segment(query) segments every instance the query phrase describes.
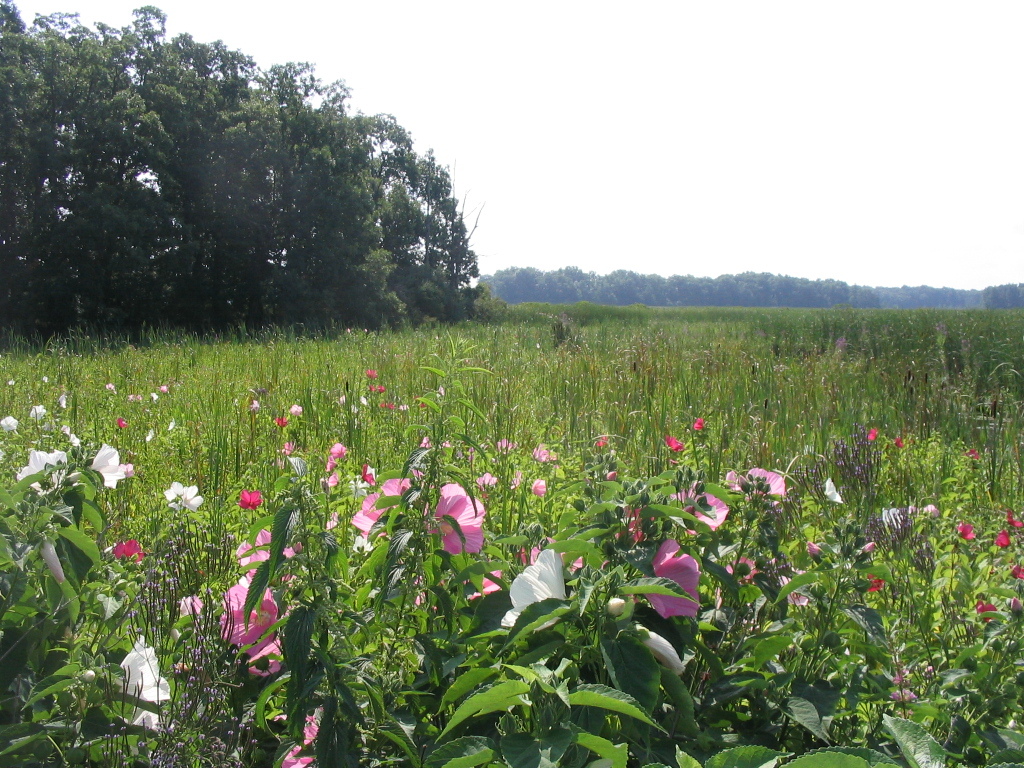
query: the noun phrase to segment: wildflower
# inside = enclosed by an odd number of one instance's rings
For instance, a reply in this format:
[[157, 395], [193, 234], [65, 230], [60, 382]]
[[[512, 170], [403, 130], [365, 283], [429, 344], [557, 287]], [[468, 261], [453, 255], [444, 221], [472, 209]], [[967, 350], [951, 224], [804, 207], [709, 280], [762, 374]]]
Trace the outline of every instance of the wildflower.
[[904, 447], [904, 441], [900, 436], [894, 439], [893, 443], [896, 448], [901, 449]]
[[654, 572], [656, 576], [671, 579], [692, 597], [673, 596], [653, 594], [646, 595], [654, 609], [664, 618], [672, 616], [695, 617], [699, 609], [698, 598], [698, 587], [700, 571], [696, 560], [688, 554], [676, 555], [680, 548], [677, 540], [669, 539], [661, 544], [652, 562]]
[[16, 431], [19, 425], [19, 421], [12, 416], [7, 416], [0, 420], [0, 427], [5, 431]]
[[1002, 548], [1009, 547], [1011, 543], [1011, 539], [1008, 531], [1005, 529], [1000, 531], [995, 540], [995, 545]]
[[810, 556], [815, 558], [819, 557], [822, 553], [822, 549], [818, 544], [814, 542], [808, 541], [806, 544], [806, 551]]
[[672, 673], [678, 675], [684, 671], [685, 667], [677, 652], [668, 640], [658, 634], [637, 625], [642, 635], [642, 643], [649, 649], [656, 659]]
[[252, 491], [243, 489], [240, 493], [240, 498], [238, 502], [238, 506], [243, 509], [255, 510], [262, 505], [263, 501], [261, 493], [259, 490]]
[[34, 450], [29, 453], [29, 463], [16, 474], [16, 479], [19, 481], [27, 477], [44, 471], [49, 467], [55, 467], [61, 464], [67, 464], [67, 454], [62, 451], [54, 451], [50, 453]]
[[1024, 604], [1018, 597], [1014, 596], [1009, 601], [1008, 606], [1011, 613], [1018, 618], [1024, 615]]
[[543, 444], [537, 447], [533, 452], [533, 458], [540, 463], [545, 463], [554, 459], [555, 458], [554, 454], [547, 450]]
[[176, 421], [172, 419], [169, 423], [168, 427], [168, 431], [171, 431], [175, 429], [176, 425]]
[[875, 441], [879, 434], [879, 430], [876, 428], [871, 428], [867, 434], [867, 441]]
[[[792, 605], [797, 606], [805, 606], [809, 604], [810, 600], [807, 596], [795, 590], [787, 594], [787, 602]], [[785, 587], [792, 580], [787, 576], [779, 576], [779, 581], [780, 587]], [[798, 575], [804, 572], [802, 571], [796, 571]]]
[[564, 600], [566, 596], [561, 555], [553, 550], [545, 549], [539, 554], [536, 562], [523, 570], [513, 581], [510, 587], [510, 595], [512, 607], [504, 616], [501, 622], [502, 627], [513, 627], [521, 614], [529, 605], [551, 598]]
[[53, 542], [49, 539], [44, 539], [40, 546], [39, 552], [41, 557], [58, 584], [63, 583], [66, 579], [60, 560], [56, 552]]
[[163, 493], [171, 508], [180, 510], [186, 508], [192, 511], [196, 511], [203, 502], [203, 497], [198, 495], [198, 486], [192, 486], [186, 487], [178, 482], [172, 482], [171, 487]]
[[[146, 645], [144, 638], [140, 636], [130, 652], [126, 656], [120, 665], [125, 674], [124, 690], [143, 702], [158, 705], [170, 699], [170, 690], [168, 682], [161, 677], [154, 648]], [[138, 709], [134, 718], [132, 724], [154, 729], [159, 725], [159, 715], [148, 710]]]
[[1024, 565], [1016, 564], [1011, 569], [1010, 573], [1013, 578], [1024, 579]]
[[284, 428], [288, 425], [289, 421], [287, 417], [275, 417], [274, 420], [275, 424], [280, 428]]
[[939, 517], [941, 513], [937, 506], [933, 504], [929, 504], [924, 507], [922, 511], [931, 515], [932, 517], [937, 518]]
[[73, 447], [80, 447], [81, 441], [76, 435], [72, 433], [70, 427], [66, 425], [61, 427], [61, 432], [66, 435], [69, 441]]
[[744, 478], [740, 476], [734, 471], [729, 471], [726, 475], [726, 481], [731, 490], [747, 493], [756, 488], [759, 480], [768, 486], [768, 492], [773, 495], [782, 497], [786, 496], [786, 486], [784, 477], [778, 473], [760, 468], [752, 468]]
[[[460, 485], [452, 483], [441, 488], [439, 501], [434, 516], [439, 519], [439, 531], [442, 537], [442, 547], [451, 554], [458, 554], [463, 552], [474, 553], [482, 550], [483, 540], [482, 522], [486, 511], [479, 501], [472, 500]], [[457, 522], [461, 537], [451, 522], [444, 518], [450, 518]]]
[[392, 479], [384, 482], [380, 492], [365, 496], [362, 503], [361, 510], [355, 514], [352, 520], [352, 524], [365, 535], [369, 533], [383, 512], [390, 507], [377, 508], [376, 503], [383, 496], [400, 496], [411, 487], [411, 481], [407, 479]]
[[370, 379], [377, 379], [379, 374], [377, 370], [371, 369], [367, 369], [365, 372], [366, 377]]
[[[997, 610], [996, 606], [990, 602], [987, 602], [983, 600], [979, 600], [976, 605], [976, 612], [979, 614], [983, 614], [991, 612], [996, 612]], [[983, 616], [983, 620], [987, 622], [993, 618], [989, 616]]]
[[542, 497], [546, 494], [547, 490], [546, 481], [543, 479], [536, 479], [532, 485], [531, 491], [535, 496]]
[[289, 412], [291, 415], [296, 417], [301, 415], [303, 412], [303, 407], [297, 404], [294, 404], [290, 407]]
[[347, 454], [347, 448], [342, 443], [338, 442], [331, 447], [329, 452], [331, 457], [338, 460], [343, 460]]
[[[262, 562], [270, 559], [270, 554], [268, 547], [272, 539], [271, 531], [262, 528], [258, 533], [252, 545], [245, 541], [236, 549], [235, 555], [242, 567], [255, 563]], [[285, 547], [282, 554], [287, 558], [293, 557], [296, 553], [295, 548]]]
[[512, 442], [506, 439], [497, 440], [496, 447], [497, 451], [504, 454], [507, 454], [514, 450], [518, 447], [518, 444]]
[[696, 431], [702, 431], [705, 427], [705, 422], [703, 418], [697, 418], [693, 424], [692, 428]]
[[116, 388], [114, 384], [112, 383], [106, 383], [105, 388], [109, 391], [117, 393], [116, 392]]
[[1007, 508], [1006, 512], [1006, 516], [1007, 524], [1013, 527], [1019, 528], [1024, 526], [1024, 521], [1018, 520], [1015, 518], [1013, 510]]
[[[692, 502], [695, 492], [692, 487], [688, 493], [675, 494], [673, 498], [685, 502], [691, 502], [683, 510], [690, 513], [714, 531], [725, 522], [729, 512], [729, 507], [721, 500], [711, 494], [703, 494], [702, 497], [707, 505], [711, 507], [710, 515], [697, 508]], [[697, 531], [688, 530], [692, 535]]]
[[286, 442], [282, 448], [281, 453], [286, 456], [290, 456], [294, 452], [296, 448], [296, 444], [293, 442]]
[[104, 486], [110, 488], [116, 488], [117, 482], [126, 478], [125, 465], [120, 463], [119, 452], [114, 448], [104, 443], [91, 464], [91, 468], [102, 475]]
[[838, 492], [831, 478], [826, 480], [824, 491], [826, 498], [831, 501], [838, 504], [842, 504], [843, 500], [841, 496]]
[[[248, 586], [244, 580], [228, 590], [224, 599], [224, 613], [221, 618], [222, 636], [225, 641], [236, 646], [249, 657], [250, 662], [255, 662], [272, 654], [280, 656], [281, 650], [275, 635], [271, 634], [264, 636], [269, 628], [275, 624], [279, 615], [279, 610], [271, 592], [268, 588], [255, 610], [246, 617], [244, 609]], [[250, 672], [264, 676], [279, 671], [281, 664], [276, 660], [270, 660], [266, 670], [250, 666]]]
[[138, 541], [133, 538], [124, 542], [120, 542], [114, 545], [112, 549], [112, 553], [115, 558], [133, 560], [140, 563], [145, 554], [142, 549]]
[[337, 466], [337, 461], [333, 456], [329, 456], [325, 464], [325, 471], [329, 473], [333, 472]]
[[58, 403], [62, 409], [66, 409], [68, 396], [67, 393], [62, 393], [58, 399]]
[[169, 386], [167, 385], [162, 385], [158, 388], [160, 393], [167, 394], [169, 391]]
[[971, 448], [965, 452], [965, 456], [975, 460], [979, 460], [981, 458], [979, 452], [975, 449]]
[[155, 436], [155, 431], [156, 430], [150, 429], [147, 434], [144, 441], [148, 442], [152, 441]]
[[480, 597], [500, 590], [501, 586], [495, 581], [491, 577], [495, 579], [500, 579], [502, 575], [502, 571], [495, 571], [482, 576], [482, 590], [469, 595], [467, 599], [472, 600]]
[[489, 487], [496, 485], [498, 481], [491, 473], [488, 472], [477, 478], [476, 482], [481, 491], [484, 492]]
[[179, 612], [182, 617], [190, 615], [197, 619], [202, 612], [204, 605], [203, 601], [196, 595], [183, 597], [179, 602]]
[[667, 434], [664, 438], [664, 442], [669, 449], [674, 452], [680, 452], [684, 450], [685, 446], [679, 440]]
[[141, 402], [143, 398], [141, 394], [129, 394], [127, 398], [128, 402]]
[[874, 551], [877, 546], [877, 543], [873, 541], [868, 541], [861, 549], [862, 553], [868, 554]]
[[365, 463], [362, 467], [362, 479], [367, 485], [371, 486], [376, 484], [375, 475], [375, 469], [371, 466]]
[[606, 473], [606, 481], [613, 481], [617, 480], [617, 471], [613, 470]]
[[595, 448], [605, 448], [608, 444], [608, 440], [603, 436], [598, 438], [595, 442]]
[[337, 472], [333, 472], [327, 477], [326, 483], [329, 488], [334, 488], [340, 483], [340, 479]]
[[972, 540], [976, 538], [976, 536], [973, 525], [966, 523], [960, 523], [957, 527], [958, 533], [963, 540]]
[[304, 747], [308, 747], [314, 741], [318, 734], [318, 723], [316, 717], [311, 715], [306, 717], [306, 724], [303, 731], [303, 738], [302, 745], [297, 745], [290, 750], [285, 756], [281, 764], [281, 768], [305, 768], [313, 763], [315, 757], [298, 757]]
[[117, 428], [123, 429], [128, 427], [128, 422], [123, 418], [119, 417], [116, 421]]
[[123, 469], [126, 478], [130, 478], [134, 477], [135, 473], [134, 466], [132, 463], [127, 463], [120, 465]]
[[159, 398], [159, 395], [155, 392], [151, 392], [150, 395], [152, 402], [157, 402]]
[[885, 580], [870, 574], [868, 574], [867, 578], [870, 583], [870, 585], [867, 591], [870, 592], [876, 592], [881, 590], [885, 585]]
[[35, 405], [30, 408], [29, 417], [33, 419], [38, 421], [44, 418], [47, 412], [44, 406], [40, 405]]
[[510, 484], [510, 488], [513, 490], [517, 489], [521, 484], [523, 480], [524, 476], [522, 470], [516, 470], [516, 471]]
[[891, 692], [890, 698], [895, 701], [906, 703], [917, 699], [918, 697], [911, 690], [904, 688]]
[[395, 410], [396, 407], [394, 403], [388, 402], [380, 402], [379, 407], [391, 410]]
[[259, 400], [253, 398], [250, 403], [249, 408], [250, 412], [255, 413], [259, 413], [261, 406]]
[[358, 499], [366, 496], [368, 491], [369, 485], [359, 478], [354, 478], [349, 482], [349, 487], [353, 498]]

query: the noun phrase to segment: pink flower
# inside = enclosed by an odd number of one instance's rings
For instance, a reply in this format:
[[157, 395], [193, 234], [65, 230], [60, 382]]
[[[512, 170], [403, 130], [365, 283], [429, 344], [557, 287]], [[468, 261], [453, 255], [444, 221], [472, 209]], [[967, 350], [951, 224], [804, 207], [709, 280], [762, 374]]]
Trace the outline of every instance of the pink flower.
[[514, 475], [512, 480], [510, 483], [510, 487], [513, 491], [518, 488], [522, 482], [523, 478], [523, 474], [521, 470], [517, 470]]
[[[704, 494], [705, 501], [711, 508], [710, 516], [692, 505], [687, 506], [684, 510], [690, 513], [713, 530], [715, 530], [725, 522], [729, 512], [729, 507], [722, 501], [711, 494]], [[681, 493], [672, 497], [685, 503], [694, 500], [694, 491], [691, 487], [690, 493]], [[697, 531], [687, 531], [693, 535]]]
[[726, 482], [732, 491], [742, 491], [744, 484], [750, 485], [757, 477], [763, 480], [768, 484], [770, 494], [782, 497], [786, 496], [786, 487], [784, 477], [778, 473], [760, 468], [754, 468], [748, 471], [746, 478], [733, 471], [728, 472], [726, 476]]
[[965, 452], [965, 456], [966, 456], [975, 460], [979, 460], [981, 458], [979, 452], [975, 449], [971, 448]]
[[861, 549], [862, 553], [868, 554], [874, 551], [877, 547], [877, 543], [873, 541], [868, 541]]
[[876, 440], [879, 434], [879, 430], [876, 428], [871, 428], [867, 434], [867, 438], [870, 442]]
[[377, 370], [371, 369], [367, 369], [365, 372], [366, 377], [370, 379], [374, 379], [378, 378], [378, 374]]
[[337, 466], [337, 460], [333, 457], [329, 457], [325, 464], [325, 471], [329, 473], [334, 471]]
[[315, 739], [318, 733], [318, 724], [315, 716], [310, 715], [306, 719], [306, 724], [304, 728], [302, 745], [297, 745], [288, 752], [281, 763], [281, 768], [305, 768], [313, 763], [314, 756], [298, 757], [303, 747], [308, 747]]
[[362, 467], [362, 481], [372, 486], [376, 484], [375, 473], [375, 469], [366, 463]]
[[238, 506], [243, 509], [256, 510], [263, 502], [261, 492], [257, 490], [256, 491], [242, 490], [240, 493], [240, 498], [238, 502]]
[[602, 448], [608, 446], [608, 440], [604, 437], [599, 437], [595, 442], [595, 448]]
[[702, 431], [705, 427], [705, 423], [703, 418], [697, 418], [693, 424], [693, 429], [696, 431]]
[[170, 391], [168, 385], [162, 385], [158, 388], [160, 393], [166, 394]]
[[293, 404], [289, 409], [289, 413], [293, 416], [300, 416], [303, 412], [303, 407], [297, 404]]
[[249, 409], [252, 413], [258, 413], [261, 407], [260, 402], [256, 399], [252, 399], [250, 404]]
[[533, 452], [533, 456], [535, 460], [541, 463], [545, 463], [555, 458], [554, 454], [547, 450], [544, 445], [539, 445]]
[[1014, 513], [1011, 509], [1007, 509], [1006, 513], [1006, 517], [1008, 525], [1012, 526], [1017, 528], [1024, 527], [1024, 521], [1018, 520], [1014, 518]]
[[283, 428], [287, 426], [289, 422], [287, 417], [275, 417], [274, 420], [275, 423], [278, 427]]
[[904, 447], [904, 441], [900, 436], [894, 439], [893, 443], [896, 448], [901, 449]]
[[1024, 565], [1019, 564], [1012, 566], [1010, 573], [1012, 577], [1019, 579], [1024, 579]]
[[699, 609], [698, 596], [698, 586], [700, 573], [697, 561], [689, 554], [676, 555], [680, 548], [677, 541], [670, 539], [661, 544], [652, 562], [654, 572], [656, 576], [671, 579], [694, 599], [654, 594], [647, 594], [647, 598], [656, 611], [664, 618], [675, 616], [695, 617]]
[[937, 506], [933, 504], [929, 504], [924, 507], [922, 511], [929, 514], [933, 517], [936, 518], [940, 517], [941, 513]]
[[[979, 600], [976, 605], [976, 611], [980, 614], [997, 611], [996, 606], [992, 603]], [[983, 617], [985, 622], [991, 621], [991, 617]]]
[[124, 419], [119, 417], [116, 421], [117, 427], [123, 429], [128, 427], [128, 422]]
[[293, 442], [286, 442], [282, 448], [280, 452], [286, 456], [290, 456], [294, 452], [296, 448], [296, 444]]
[[114, 384], [112, 383], [108, 383], [104, 386], [107, 390], [112, 392], [116, 392], [116, 388]]
[[496, 444], [496, 448], [498, 452], [505, 454], [509, 453], [517, 448], [518, 444], [512, 442], [506, 439], [501, 439]]
[[669, 435], [664, 436], [664, 442], [669, 449], [674, 452], [679, 452], [683, 451], [685, 447], [683, 443]]
[[906, 703], [917, 699], [918, 697], [911, 690], [904, 688], [891, 692], [890, 697], [892, 700]]
[[[271, 531], [262, 528], [257, 535], [255, 541], [255, 548], [247, 542], [243, 542], [236, 550], [236, 557], [242, 567], [270, 559], [269, 545], [271, 541]], [[296, 553], [294, 549], [287, 547], [283, 551], [285, 558], [292, 558]]]
[[958, 533], [963, 540], [972, 540], [976, 538], [976, 536], [973, 525], [966, 523], [960, 523], [957, 527]]
[[130, 559], [139, 562], [144, 558], [144, 553], [138, 541], [133, 538], [124, 542], [117, 543], [113, 546], [112, 553], [116, 559]]
[[182, 617], [190, 615], [195, 618], [199, 617], [203, 610], [204, 604], [200, 597], [193, 595], [184, 597], [179, 601], [179, 612]]
[[331, 457], [338, 460], [343, 460], [347, 454], [347, 448], [339, 442], [337, 442], [331, 447], [329, 452]]
[[488, 472], [477, 478], [476, 482], [482, 493], [488, 488], [497, 484], [497, 478]]
[[[473, 553], [482, 550], [483, 540], [482, 523], [486, 511], [481, 503], [470, 498], [464, 489], [459, 484], [447, 484], [441, 488], [440, 497], [434, 516], [440, 520], [438, 532], [442, 535], [442, 546], [448, 553], [457, 554], [464, 552]], [[465, 544], [451, 522], [444, 518], [451, 518], [456, 522], [465, 540]]]
[[755, 562], [747, 557], [740, 557], [734, 564], [726, 566], [726, 570], [731, 574], [735, 574], [739, 582], [746, 584], [752, 583], [754, 575], [758, 573]]
[[407, 479], [392, 479], [384, 482], [380, 493], [371, 494], [363, 498], [361, 510], [354, 515], [352, 523], [364, 536], [368, 535], [371, 529], [386, 509], [391, 507], [377, 508], [375, 503], [383, 496], [400, 496], [411, 487], [411, 481]]
[[617, 481], [617, 471], [613, 470], [606, 473], [606, 481]]
[[995, 543], [997, 546], [1002, 548], [1009, 547], [1011, 543], [1011, 539], [1008, 531], [1004, 529], [996, 536]]
[[822, 551], [821, 547], [816, 543], [809, 540], [806, 544], [806, 549], [808, 554], [812, 557], [818, 557], [821, 555]]
[[[270, 590], [266, 590], [256, 610], [252, 611], [247, 618], [244, 614], [244, 607], [248, 586], [241, 583], [230, 588], [225, 595], [224, 606], [225, 611], [221, 618], [222, 635], [223, 639], [248, 655], [250, 663], [271, 655], [281, 655], [280, 646], [274, 634], [264, 636], [269, 628], [275, 624], [279, 615], [279, 610]], [[263, 676], [280, 671], [281, 665], [278, 660], [270, 660], [266, 671], [251, 665], [250, 672]]]
[[[794, 590], [787, 595], [787, 602], [792, 605], [799, 606], [805, 606], [809, 604], [810, 598]], [[792, 580], [786, 576], [780, 576], [780, 586], [784, 587]], [[798, 571], [797, 574], [803, 573], [802, 571]]]
[[378, 405], [382, 408], [393, 410], [396, 408], [395, 404], [390, 402], [382, 402]]
[[482, 579], [482, 591], [474, 593], [468, 596], [467, 600], [473, 600], [480, 597], [501, 590], [500, 585], [488, 577], [502, 578], [502, 571], [494, 571], [494, 572], [484, 575]]
[[126, 478], [130, 478], [134, 477], [135, 473], [134, 467], [132, 463], [120, 464], [121, 471], [123, 471]]
[[535, 496], [542, 497], [546, 494], [547, 490], [546, 481], [543, 479], [536, 479], [532, 485], [531, 491]]

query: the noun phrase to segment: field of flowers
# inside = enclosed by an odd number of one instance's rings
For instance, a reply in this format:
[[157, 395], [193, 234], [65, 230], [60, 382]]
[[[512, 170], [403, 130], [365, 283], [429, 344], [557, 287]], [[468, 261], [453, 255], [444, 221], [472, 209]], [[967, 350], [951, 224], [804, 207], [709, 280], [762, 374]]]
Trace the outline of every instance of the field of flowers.
[[82, 339], [40, 346], [8, 341], [0, 363], [0, 765], [190, 766], [641, 767], [695, 768], [1024, 766], [1024, 438], [1024, 313], [618, 309], [519, 307], [499, 324], [375, 334], [352, 328], [326, 337]]

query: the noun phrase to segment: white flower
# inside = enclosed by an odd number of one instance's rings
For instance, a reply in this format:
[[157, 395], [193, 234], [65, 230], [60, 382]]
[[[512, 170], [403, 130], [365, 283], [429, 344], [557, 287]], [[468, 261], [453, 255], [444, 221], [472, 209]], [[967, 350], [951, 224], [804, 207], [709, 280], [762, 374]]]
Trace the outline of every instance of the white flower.
[[104, 443], [93, 461], [91, 467], [103, 476], [104, 486], [110, 488], [116, 488], [117, 482], [126, 478], [125, 466], [120, 463], [119, 452], [114, 448]]
[[354, 541], [352, 548], [354, 552], [369, 552], [373, 550], [373, 545], [365, 535], [357, 535]]
[[352, 480], [349, 484], [352, 495], [355, 500], [366, 496], [368, 491], [369, 485], [357, 477]]
[[15, 380], [13, 379], [11, 379], [7, 382], [9, 386], [13, 386], [15, 384]]
[[81, 441], [76, 435], [72, 433], [70, 427], [66, 425], [61, 427], [61, 432], [67, 436], [69, 441], [73, 447], [80, 447]]
[[561, 555], [551, 549], [546, 549], [539, 554], [535, 563], [527, 568], [513, 580], [510, 589], [512, 608], [504, 616], [501, 623], [505, 628], [514, 626], [522, 611], [531, 604], [550, 598], [566, 599]]
[[[133, 648], [127, 655], [120, 665], [125, 673], [125, 691], [141, 701], [158, 705], [170, 699], [170, 691], [168, 682], [160, 676], [155, 650], [145, 644], [144, 638], [140, 636]], [[132, 723], [154, 729], [159, 724], [159, 717], [155, 713], [139, 709]]]
[[42, 380], [44, 383], [48, 383], [49, 381], [49, 380], [48, 376], [44, 376], [43, 375]]
[[46, 410], [44, 406], [40, 405], [34, 405], [30, 410], [29, 414], [30, 418], [37, 420], [41, 420], [46, 414]]
[[55, 467], [60, 464], [67, 464], [67, 454], [62, 451], [54, 451], [50, 453], [34, 450], [30, 452], [28, 465], [21, 470], [15, 475], [18, 482], [26, 477], [45, 471], [48, 467]]
[[12, 416], [7, 416], [0, 420], [0, 426], [5, 431], [14, 431], [19, 427], [19, 421]]
[[642, 639], [643, 644], [649, 649], [658, 661], [674, 674], [680, 674], [684, 671], [685, 667], [674, 647], [663, 637], [638, 625], [641, 634], [646, 633], [646, 638]]
[[150, 442], [155, 436], [155, 431], [152, 429], [150, 429], [147, 434], [145, 438], [145, 442]]
[[40, 546], [40, 554], [57, 583], [62, 583], [66, 580], [64, 572], [52, 541], [45, 538]]
[[150, 396], [153, 402], [155, 402], [159, 399], [159, 395], [155, 392], [150, 392]]
[[194, 486], [184, 487], [180, 482], [172, 482], [171, 486], [164, 494], [170, 507], [181, 510], [183, 506], [195, 512], [203, 502], [203, 497], [198, 495], [198, 487]]
[[175, 429], [176, 425], [175, 419], [174, 421], [173, 418], [170, 422], [168, 427], [168, 431]]
[[831, 478], [826, 480], [824, 491], [827, 498], [831, 501], [838, 504], [842, 504], [843, 500], [841, 496], [838, 492]]
[[895, 528], [901, 526], [903, 523], [905, 518], [903, 510], [896, 508], [891, 508], [882, 510], [882, 519], [885, 525], [890, 528]]
[[58, 403], [63, 410], [67, 407], [67, 403], [68, 395], [64, 392], [58, 399]]

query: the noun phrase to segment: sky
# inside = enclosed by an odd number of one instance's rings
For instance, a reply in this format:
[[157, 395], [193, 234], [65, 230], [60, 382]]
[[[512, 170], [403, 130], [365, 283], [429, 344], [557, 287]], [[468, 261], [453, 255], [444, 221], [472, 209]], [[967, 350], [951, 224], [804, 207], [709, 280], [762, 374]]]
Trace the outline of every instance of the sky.
[[[926, 285], [973, 289], [1024, 279], [1024, 2], [997, 0], [980, 3], [902, 0], [844, 2], [739, 0], [609, 3], [562, 0], [393, 0], [275, 3], [150, 0], [168, 15], [168, 34], [188, 33], [201, 42], [221, 40], [267, 66], [294, 61], [312, 62], [322, 80], [346, 82], [353, 112], [392, 114], [412, 135], [420, 152], [430, 149], [451, 172], [468, 220], [482, 274], [511, 267], [576, 267], [603, 274], [619, 269], [648, 273], [706, 276], [752, 271], [878, 286]], [[143, 0], [13, 0], [27, 22], [37, 13], [78, 12], [83, 22], [127, 26]]]

